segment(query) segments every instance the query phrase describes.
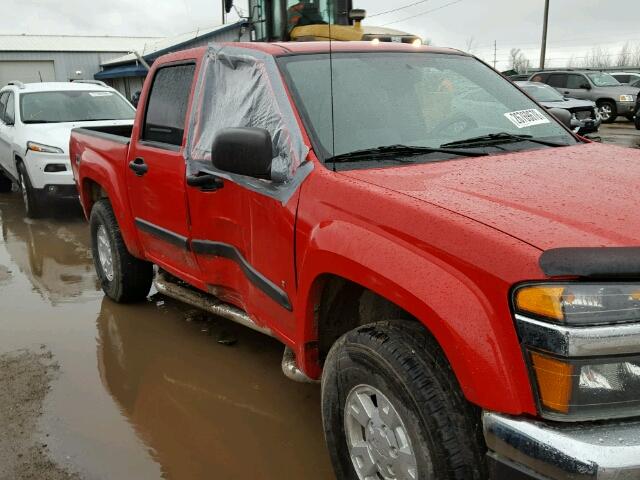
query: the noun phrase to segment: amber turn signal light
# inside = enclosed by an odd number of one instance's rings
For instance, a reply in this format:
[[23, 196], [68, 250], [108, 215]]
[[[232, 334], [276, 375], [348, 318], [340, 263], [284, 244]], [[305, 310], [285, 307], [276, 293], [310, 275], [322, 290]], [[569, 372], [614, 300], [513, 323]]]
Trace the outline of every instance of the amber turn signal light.
[[562, 299], [565, 287], [539, 285], [524, 287], [518, 290], [515, 295], [515, 304], [517, 310], [531, 313], [548, 318], [560, 321], [564, 321], [564, 314], [562, 306]]
[[573, 385], [573, 374], [574, 368], [571, 364], [539, 354], [535, 352], [531, 352], [532, 365], [535, 373], [541, 402], [547, 409], [567, 414], [569, 411]]

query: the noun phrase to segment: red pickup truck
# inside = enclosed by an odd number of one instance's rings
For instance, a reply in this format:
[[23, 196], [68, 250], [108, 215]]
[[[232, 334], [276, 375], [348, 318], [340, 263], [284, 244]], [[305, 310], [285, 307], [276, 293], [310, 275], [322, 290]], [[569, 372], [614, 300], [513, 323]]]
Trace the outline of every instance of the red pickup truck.
[[158, 291], [271, 335], [284, 343], [283, 370], [291, 379], [322, 382], [322, 409], [326, 440], [338, 479], [639, 479], [640, 475], [640, 239], [640, 152], [589, 142], [576, 136], [521, 90], [474, 57], [452, 50], [399, 44], [310, 42], [297, 44], [227, 44], [179, 52], [157, 59], [147, 77], [133, 129], [122, 127], [83, 128], [72, 131], [70, 153], [84, 211], [90, 221], [96, 270], [106, 294], [117, 303], [144, 300], [154, 280]]

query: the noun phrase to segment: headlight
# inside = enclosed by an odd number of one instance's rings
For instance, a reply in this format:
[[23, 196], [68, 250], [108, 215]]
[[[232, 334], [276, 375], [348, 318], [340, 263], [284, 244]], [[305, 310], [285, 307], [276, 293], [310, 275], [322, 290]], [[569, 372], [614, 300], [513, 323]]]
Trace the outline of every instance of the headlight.
[[640, 415], [640, 283], [603, 283], [534, 284], [517, 287], [513, 293], [513, 306], [521, 342], [529, 365], [534, 389], [537, 394], [539, 408], [543, 417], [561, 421], [598, 420]]
[[64, 153], [63, 150], [57, 147], [41, 144], [34, 142], [29, 141], [27, 144], [27, 149], [31, 151], [45, 153]]
[[619, 101], [622, 102], [633, 102], [634, 100], [634, 99], [633, 95], [620, 95], [619, 97]]
[[632, 283], [617, 283], [605, 284], [578, 283], [574, 284], [558, 285], [553, 284], [524, 286], [515, 290], [515, 307], [518, 312], [533, 315], [537, 318], [578, 326], [593, 325], [640, 321], [640, 284]]

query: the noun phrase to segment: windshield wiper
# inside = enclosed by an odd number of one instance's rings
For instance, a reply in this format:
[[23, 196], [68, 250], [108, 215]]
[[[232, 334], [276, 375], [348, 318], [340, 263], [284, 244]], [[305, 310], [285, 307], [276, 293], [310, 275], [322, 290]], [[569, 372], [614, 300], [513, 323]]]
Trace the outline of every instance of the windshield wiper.
[[363, 161], [381, 159], [387, 159], [400, 162], [409, 163], [414, 163], [401, 159], [408, 157], [432, 154], [433, 153], [441, 153], [459, 156], [479, 157], [488, 155], [489, 153], [473, 151], [467, 151], [455, 149], [425, 147], [404, 145], [390, 145], [367, 149], [359, 150], [334, 156], [327, 159], [326, 162], [337, 163], [341, 163]]
[[448, 143], [441, 145], [442, 148], [475, 147], [497, 145], [503, 143], [522, 142], [526, 141], [552, 147], [565, 147], [570, 145], [538, 139], [530, 135], [518, 135], [507, 132], [500, 132]]

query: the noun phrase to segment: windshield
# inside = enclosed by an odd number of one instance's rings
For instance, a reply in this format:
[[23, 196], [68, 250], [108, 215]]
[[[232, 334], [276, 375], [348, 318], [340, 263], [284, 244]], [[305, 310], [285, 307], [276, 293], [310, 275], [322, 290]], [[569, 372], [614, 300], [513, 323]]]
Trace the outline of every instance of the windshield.
[[[425, 53], [366, 52], [346, 53], [333, 53], [333, 87], [331, 80], [329, 56], [324, 54], [281, 57], [279, 62], [313, 140], [316, 153], [324, 160], [351, 152], [389, 145], [405, 145], [438, 148], [443, 145], [483, 135], [507, 133], [546, 140], [566, 145], [575, 144], [576, 140], [552, 117], [522, 93], [517, 87], [471, 56]], [[531, 142], [517, 144], [518, 149], [541, 148]], [[413, 157], [412, 162], [419, 162], [421, 157]], [[334, 101], [330, 102], [332, 88]]]
[[564, 97], [560, 94], [553, 88], [549, 86], [544, 84], [524, 83], [517, 83], [521, 88], [536, 100], [540, 102], [557, 102], [564, 101]]
[[90, 121], [107, 120], [129, 120], [134, 118], [135, 110], [117, 93], [106, 91], [67, 90], [59, 91], [28, 93], [22, 94], [20, 102], [22, 123], [56, 123]]
[[587, 75], [591, 80], [595, 86], [600, 87], [604, 87], [621, 86], [622, 84], [611, 75], [606, 73], [599, 72], [597, 73], [588, 73]]

